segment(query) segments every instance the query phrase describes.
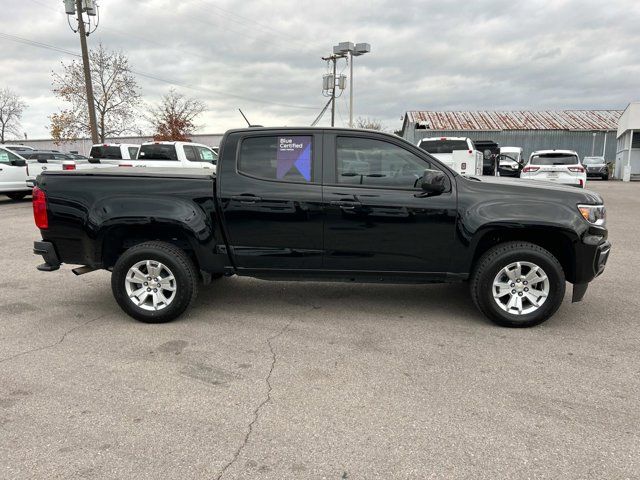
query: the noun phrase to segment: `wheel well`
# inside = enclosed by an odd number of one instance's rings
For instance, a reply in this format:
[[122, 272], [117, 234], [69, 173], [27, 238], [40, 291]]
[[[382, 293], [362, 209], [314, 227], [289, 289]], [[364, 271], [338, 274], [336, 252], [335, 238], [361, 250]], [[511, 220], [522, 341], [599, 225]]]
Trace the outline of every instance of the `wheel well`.
[[102, 245], [102, 260], [103, 268], [112, 268], [124, 251], [138, 244], [150, 241], [163, 241], [174, 245], [180, 248], [190, 257], [197, 269], [199, 269], [199, 262], [187, 235], [182, 229], [166, 225], [156, 226], [134, 226], [110, 229], [104, 238]]
[[476, 263], [485, 252], [498, 244], [510, 241], [526, 241], [537, 245], [547, 250], [556, 257], [563, 269], [565, 276], [568, 281], [572, 282], [575, 277], [575, 258], [573, 252], [572, 240], [564, 233], [558, 230], [548, 229], [518, 229], [506, 228], [502, 229], [493, 230], [484, 234], [477, 244], [474, 254], [472, 265], [474, 270]]

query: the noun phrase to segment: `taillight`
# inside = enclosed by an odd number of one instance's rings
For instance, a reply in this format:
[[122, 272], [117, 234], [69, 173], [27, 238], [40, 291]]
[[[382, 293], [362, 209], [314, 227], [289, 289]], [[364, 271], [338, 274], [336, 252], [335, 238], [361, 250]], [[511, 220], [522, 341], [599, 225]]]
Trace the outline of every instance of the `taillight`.
[[133, 167], [133, 165], [131, 164], [121, 164], [123, 163], [119, 164], [119, 167]]
[[63, 164], [62, 167], [63, 170], [68, 171], [72, 170], [76, 170], [76, 165], [74, 164]]
[[568, 170], [572, 172], [580, 173], [584, 173], [585, 170], [584, 167], [580, 166], [571, 166], [573, 167], [568, 167]]
[[522, 172], [525, 173], [530, 172], [534, 172], [540, 169], [540, 167], [536, 166], [527, 166], [523, 168]]
[[48, 221], [46, 200], [46, 196], [44, 192], [36, 186], [32, 191], [32, 198], [34, 218], [36, 226], [40, 229], [48, 229]]

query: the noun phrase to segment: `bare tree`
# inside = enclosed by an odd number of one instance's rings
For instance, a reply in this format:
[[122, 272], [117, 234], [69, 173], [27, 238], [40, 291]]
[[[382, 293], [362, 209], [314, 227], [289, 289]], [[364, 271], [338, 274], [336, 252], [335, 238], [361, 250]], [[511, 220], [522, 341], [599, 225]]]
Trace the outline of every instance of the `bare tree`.
[[152, 127], [155, 140], [165, 140], [182, 141], [189, 140], [189, 136], [199, 127], [195, 124], [195, 120], [206, 108], [205, 104], [201, 101], [197, 99], [186, 97], [182, 94], [178, 93], [173, 89], [170, 89], [168, 93], [162, 97], [160, 104], [149, 108], [148, 120]]
[[356, 129], [357, 128], [382, 131], [383, 132], [387, 130], [386, 126], [380, 121], [376, 119], [371, 119], [368, 117], [358, 117], [355, 122]]
[[0, 143], [5, 143], [5, 137], [9, 134], [19, 137], [21, 133], [20, 130], [20, 121], [23, 112], [27, 105], [16, 93], [7, 88], [0, 89]]
[[[136, 108], [140, 102], [139, 86], [129, 66], [127, 57], [121, 52], [109, 52], [100, 44], [97, 49], [91, 50], [89, 54], [91, 75], [92, 75], [99, 140], [104, 142], [105, 138], [136, 131]], [[89, 118], [87, 110], [86, 91], [82, 62], [74, 60], [68, 64], [62, 63], [62, 73], [53, 72], [53, 91], [55, 95], [69, 104], [69, 106], [50, 116], [50, 131], [56, 143], [90, 134]]]

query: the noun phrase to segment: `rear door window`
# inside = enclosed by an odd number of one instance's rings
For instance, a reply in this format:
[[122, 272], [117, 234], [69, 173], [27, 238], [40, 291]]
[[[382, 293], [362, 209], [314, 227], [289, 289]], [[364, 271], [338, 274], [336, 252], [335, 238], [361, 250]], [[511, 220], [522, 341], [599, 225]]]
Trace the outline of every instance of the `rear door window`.
[[194, 147], [190, 145], [184, 145], [183, 148], [186, 158], [188, 161], [195, 162], [200, 160], [196, 151]]
[[309, 135], [293, 135], [289, 136], [266, 136], [246, 138], [242, 143], [238, 160], [238, 171], [246, 175], [263, 179], [287, 182], [306, 183], [314, 182], [313, 153], [313, 137]]

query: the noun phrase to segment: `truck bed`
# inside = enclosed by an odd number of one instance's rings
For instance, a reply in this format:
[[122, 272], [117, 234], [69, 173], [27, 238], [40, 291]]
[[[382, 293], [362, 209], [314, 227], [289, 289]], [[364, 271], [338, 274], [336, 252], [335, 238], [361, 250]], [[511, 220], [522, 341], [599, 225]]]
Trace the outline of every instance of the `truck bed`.
[[174, 167], [170, 168], [158, 168], [136, 167], [112, 167], [110, 168], [104, 168], [83, 170], [67, 171], [50, 171], [46, 172], [46, 176], [52, 175], [79, 176], [91, 176], [144, 177], [175, 178], [184, 178], [207, 179], [214, 178], [215, 174], [211, 170], [197, 169], [187, 169]]

